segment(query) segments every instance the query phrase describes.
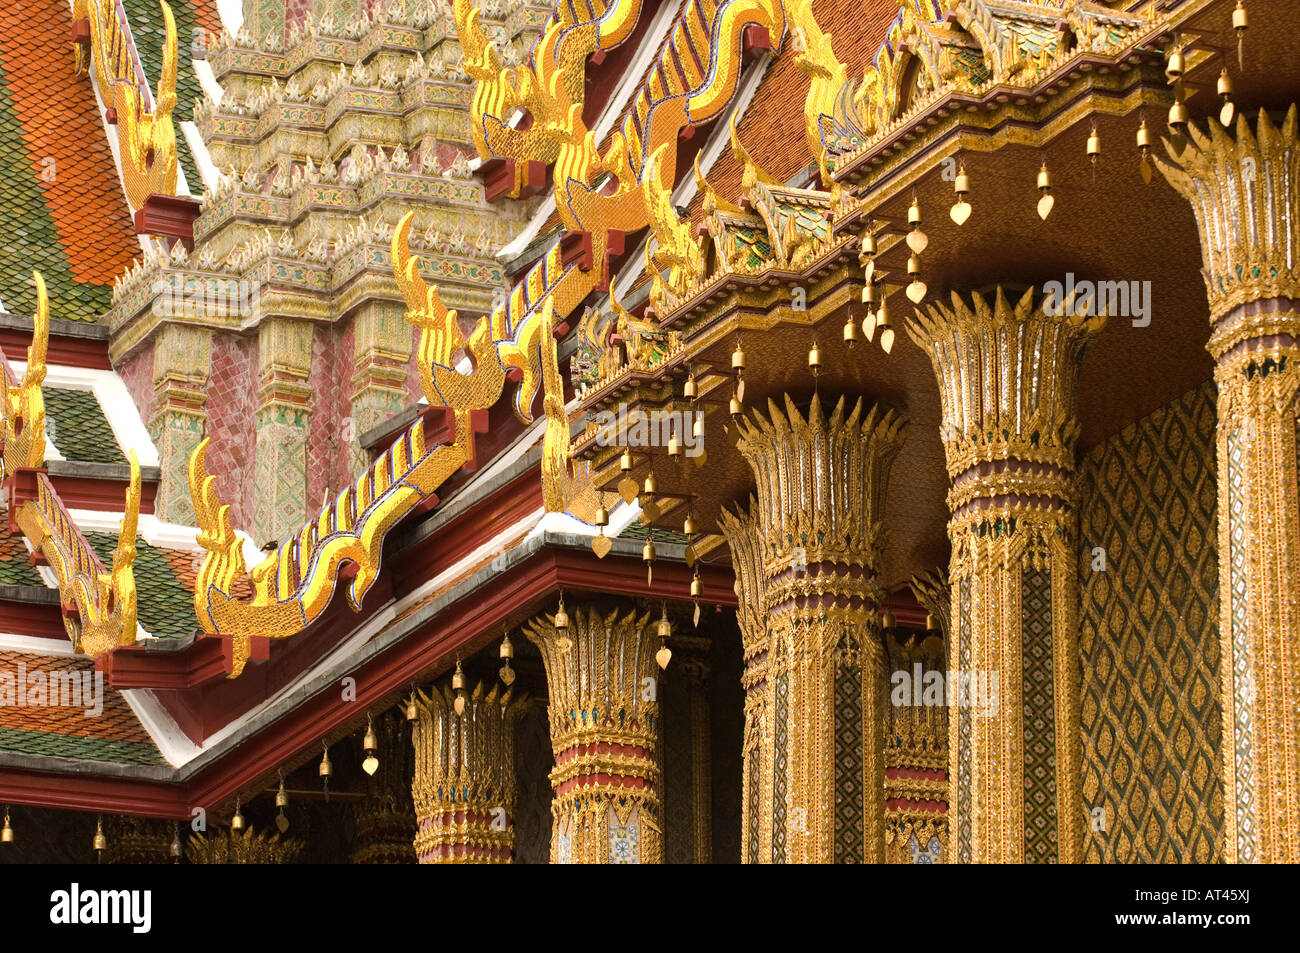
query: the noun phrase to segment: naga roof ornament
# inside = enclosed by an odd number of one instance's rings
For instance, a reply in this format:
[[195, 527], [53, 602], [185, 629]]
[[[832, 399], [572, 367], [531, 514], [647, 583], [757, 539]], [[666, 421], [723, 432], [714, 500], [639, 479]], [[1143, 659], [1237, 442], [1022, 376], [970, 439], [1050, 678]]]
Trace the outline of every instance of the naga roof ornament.
[[92, 71], [96, 86], [106, 106], [114, 109], [123, 182], [127, 199], [133, 209], [140, 209], [151, 194], [176, 195], [178, 174], [177, 142], [172, 114], [177, 102], [177, 33], [173, 14], [167, 0], [159, 0], [165, 28], [165, 33], [156, 98], [151, 96], [146, 80], [133, 55], [134, 43], [122, 9], [111, 0], [75, 0], [74, 18], [88, 20], [90, 36], [89, 63], [82, 47], [77, 47], [78, 72]]
[[19, 469], [41, 467], [45, 454], [45, 412], [41, 386], [45, 378], [49, 328], [47, 291], [43, 277], [39, 272], [33, 272], [37, 293], [37, 305], [34, 321], [33, 343], [28, 347], [27, 364], [20, 382], [0, 353], [0, 385], [4, 391], [0, 407], [0, 440], [4, 450], [0, 457], [0, 479], [6, 479]]
[[[407, 305], [406, 319], [421, 331], [416, 359], [425, 395], [431, 406], [448, 408], [448, 433], [442, 442], [427, 443], [425, 422], [419, 419], [346, 489], [256, 566], [246, 568], [243, 542], [231, 525], [228, 505], [221, 502], [206, 464], [207, 438], [197, 446], [190, 460], [190, 491], [200, 529], [198, 541], [207, 552], [199, 573], [194, 600], [197, 617], [206, 633], [232, 639], [230, 678], [239, 676], [250, 657], [253, 636], [283, 639], [302, 631], [325, 611], [334, 595], [345, 562], [357, 568], [344, 593], [355, 611], [380, 573], [383, 540], [390, 530], [421, 505], [473, 456], [474, 412], [489, 409], [500, 397], [509, 379], [518, 381], [516, 413], [530, 421], [533, 399], [544, 381], [560, 388], [546, 400], [547, 411], [563, 413], [562, 389], [550, 326], [555, 304], [546, 297], [539, 307], [512, 311], [508, 304], [480, 321], [466, 338], [455, 310], [445, 308], [435, 287], [425, 283], [408, 243], [414, 213], [407, 213], [394, 230], [391, 248], [395, 279]], [[473, 356], [473, 369], [465, 373], [456, 366], [463, 355]]]
[[16, 478], [21, 470], [35, 471], [31, 483], [14, 493], [12, 520], [53, 571], [65, 608], [64, 625], [76, 648], [88, 655], [97, 656], [119, 646], [134, 644], [137, 632], [135, 587], [132, 566], [136, 553], [135, 542], [141, 494], [141, 473], [134, 450], [130, 454], [130, 475], [119, 536], [111, 566], [107, 571], [71, 518], [42, 467], [46, 447], [45, 416], [41, 385], [45, 378], [49, 328], [48, 297], [42, 274], [35, 272], [37, 304], [34, 320], [34, 335], [22, 381], [17, 382], [8, 364], [0, 356], [0, 369], [3, 373], [4, 400], [0, 404], [0, 432], [3, 438], [3, 478]]

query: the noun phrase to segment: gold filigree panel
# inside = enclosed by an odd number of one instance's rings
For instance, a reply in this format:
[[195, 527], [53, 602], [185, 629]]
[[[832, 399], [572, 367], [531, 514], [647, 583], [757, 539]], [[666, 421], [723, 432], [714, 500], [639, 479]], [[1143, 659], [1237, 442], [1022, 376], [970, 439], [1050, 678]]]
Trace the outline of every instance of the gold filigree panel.
[[1220, 750], [1222, 730], [1218, 678], [1220, 660], [1216, 510], [1214, 385], [1209, 382], [1093, 449], [1080, 466], [1081, 587], [1082, 601], [1079, 644], [1082, 672], [1083, 798], [1090, 823], [1086, 825], [1084, 859], [1090, 862], [1213, 862], [1222, 860], [1224, 814]]

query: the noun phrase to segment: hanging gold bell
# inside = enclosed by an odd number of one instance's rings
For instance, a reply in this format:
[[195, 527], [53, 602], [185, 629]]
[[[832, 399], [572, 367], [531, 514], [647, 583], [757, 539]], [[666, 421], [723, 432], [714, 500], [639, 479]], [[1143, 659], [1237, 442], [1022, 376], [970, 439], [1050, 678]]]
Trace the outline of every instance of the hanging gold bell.
[[729, 412], [733, 417], [743, 415], [743, 405], [737, 396], [732, 396], [729, 403]]
[[97, 852], [101, 852], [107, 848], [107, 840], [104, 834], [102, 824], [102, 815], [97, 820], [97, 828], [92, 842], [93, 850]]
[[554, 619], [554, 627], [558, 630], [564, 630], [568, 628], [569, 624], [569, 618], [566, 612], [562, 595], [561, 595], [556, 613]]
[[696, 416], [692, 426], [692, 432], [695, 439], [702, 439], [705, 434], [705, 416], [701, 413]]
[[692, 597], [700, 597], [703, 593], [702, 581], [697, 572], [692, 579], [690, 590]]
[[1232, 79], [1224, 67], [1217, 82], [1218, 93], [1222, 100], [1222, 105], [1220, 113], [1220, 124], [1226, 127], [1231, 125], [1235, 112], [1235, 106], [1233, 102], [1234, 87]]
[[379, 766], [379, 762], [375, 752], [378, 746], [377, 740], [372, 724], [368, 722], [367, 730], [363, 738], [363, 751], [365, 755], [362, 764], [363, 770], [369, 775], [373, 775]]
[[643, 485], [645, 494], [652, 495], [657, 492], [657, 482], [652, 471], [646, 477]]
[[695, 399], [698, 394], [696, 379], [692, 373], [683, 385], [683, 396], [687, 399]]
[[595, 526], [602, 527], [609, 525], [609, 512], [603, 505], [598, 507], [595, 514]]
[[643, 546], [643, 561], [648, 562], [655, 560], [656, 554], [653, 539], [647, 538]]
[[1165, 70], [1165, 74], [1169, 83], [1172, 84], [1178, 80], [1183, 76], [1185, 65], [1183, 52], [1181, 46], [1171, 51], [1168, 58]]
[[1138, 148], [1145, 153], [1151, 148], [1151, 139], [1149, 130], [1145, 119], [1142, 119], [1136, 135], [1136, 139]]
[[672, 627], [666, 613], [666, 604], [662, 616], [658, 623], [657, 632], [662, 644], [656, 654], [656, 661], [661, 669], [666, 669], [671, 659], [672, 654], [665, 641], [672, 635]]
[[1089, 158], [1095, 163], [1096, 159], [1101, 155], [1101, 140], [1094, 124], [1087, 140], [1086, 151]]
[[667, 450], [670, 457], [680, 457], [682, 453], [682, 448], [676, 434], [670, 434]]
[[742, 371], [745, 366], [745, 353], [738, 344], [732, 354], [731, 363], [732, 369], [736, 371]]
[[10, 820], [9, 808], [6, 806], [4, 814], [3, 826], [0, 829], [0, 843], [14, 843], [14, 832]]
[[499, 656], [502, 661], [502, 665], [498, 673], [503, 683], [508, 686], [512, 685], [516, 678], [515, 673], [511, 666], [511, 661], [514, 657], [513, 646], [507, 634], [503, 639], [499, 651]]
[[1168, 118], [1168, 124], [1171, 129], [1177, 133], [1182, 134], [1186, 128], [1188, 121], [1188, 111], [1186, 105], [1181, 99], [1176, 99], [1170, 108]]
[[1041, 194], [1037, 207], [1038, 215], [1045, 221], [1049, 215], [1054, 205], [1054, 198], [1050, 193], [1052, 185], [1050, 173], [1044, 161], [1037, 175], [1037, 187]]
[[699, 533], [698, 526], [693, 516], [689, 512], [684, 521], [682, 533], [688, 536], [693, 536]]
[[882, 298], [880, 308], [876, 317], [875, 329], [880, 332], [880, 344], [885, 353], [889, 354], [892, 350], [895, 333], [891, 325], [886, 298]]
[[628, 472], [632, 470], [633, 466], [633, 459], [630, 451], [625, 450], [620, 457], [620, 470], [623, 472]]
[[1238, 57], [1239, 67], [1243, 66], [1243, 51], [1244, 37], [1248, 27], [1248, 21], [1247, 12], [1244, 6], [1243, 0], [1238, 0], [1232, 16], [1232, 23], [1238, 39]]
[[819, 349], [815, 342], [811, 346], [808, 356], [808, 365], [810, 369], [815, 372], [820, 369], [821, 363], [821, 358]]
[[856, 343], [859, 337], [859, 332], [857, 324], [850, 315], [843, 327], [843, 340], [851, 346]]
[[456, 667], [452, 679], [452, 688], [455, 693], [455, 697], [453, 707], [456, 715], [463, 715], [466, 706], [465, 679], [461, 661], [457, 660]]
[[950, 211], [950, 217], [955, 224], [961, 226], [969, 219], [971, 212], [971, 206], [965, 197], [970, 191], [970, 180], [963, 163], [960, 167], [954, 181], [954, 189], [957, 199]]
[[413, 693], [407, 701], [405, 711], [406, 720], [413, 722], [418, 719], [418, 706], [416, 698]]
[[275, 800], [275, 807], [283, 809], [288, 805], [289, 800], [283, 778], [281, 778]]
[[174, 859], [180, 859], [183, 854], [183, 848], [180, 838], [179, 827], [174, 832], [169, 850], [170, 856]]
[[328, 755], [328, 750], [325, 749], [322, 760], [320, 763], [318, 771], [319, 776], [323, 778], [329, 778], [332, 774], [332, 764]]
[[914, 196], [909, 207], [907, 219], [909, 225], [914, 227], [919, 225], [921, 221], [921, 212], [919, 202]]
[[239, 832], [245, 829], [245, 820], [242, 814], [240, 805], [237, 803], [236, 811], [231, 819], [230, 828], [232, 832]]

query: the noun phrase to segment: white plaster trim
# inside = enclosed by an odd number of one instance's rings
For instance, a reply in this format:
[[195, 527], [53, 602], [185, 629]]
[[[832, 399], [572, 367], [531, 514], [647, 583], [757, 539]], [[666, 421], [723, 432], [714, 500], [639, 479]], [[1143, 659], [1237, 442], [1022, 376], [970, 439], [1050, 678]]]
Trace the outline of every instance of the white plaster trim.
[[210, 64], [206, 59], [198, 60], [191, 60], [197, 77], [203, 89], [214, 102], [219, 105], [225, 92], [216, 79], [215, 74]]
[[205, 190], [214, 190], [218, 182], [220, 174], [212, 160], [207, 147], [200, 134], [196, 124], [192, 121], [184, 121], [179, 124], [189, 146]]
[[162, 705], [151, 690], [141, 689], [131, 689], [118, 691], [169, 765], [179, 767], [198, 755], [203, 750], [189, 739]]
[[[548, 532], [552, 532], [591, 537], [601, 535], [600, 528], [593, 524], [586, 523], [566, 512], [546, 513], [533, 529], [527, 534], [526, 539], [544, 535]], [[605, 535], [611, 538], [617, 537], [639, 516], [641, 509], [638, 501], [630, 505], [620, 501], [611, 512], [609, 525], [605, 529]]]
[[224, 28], [233, 36], [237, 33], [244, 23], [243, 0], [216, 0], [219, 17]]
[[[197, 528], [163, 521], [153, 514], [140, 514], [138, 518], [138, 533], [149, 545], [160, 548], [202, 553], [203, 549], [197, 542]], [[69, 514], [78, 528], [84, 531], [117, 533], [124, 516], [123, 512], [110, 512], [80, 509], [68, 509]]]
[[6, 633], [0, 633], [0, 650], [39, 655], [55, 658], [74, 658], [85, 659], [86, 657], [77, 653], [70, 641], [66, 641]]
[[[128, 449], [135, 449], [140, 466], [159, 466], [159, 455], [134, 402], [123, 381], [114, 371], [52, 364], [47, 366], [46, 385], [58, 388], [89, 390], [94, 393], [121, 449], [125, 455]], [[25, 371], [27, 361], [12, 361], [11, 366], [21, 374]]]
[[[648, 29], [640, 50], [625, 72], [613, 96], [602, 111], [593, 128], [595, 141], [599, 144], [622, 116], [635, 94], [641, 87], [652, 62], [659, 55], [664, 41], [684, 4], [685, 0], [665, 4], [659, 10]], [[518, 236], [499, 251], [495, 257], [502, 260], [510, 260], [523, 253], [524, 249], [536, 238], [542, 226], [557, 209], [553, 189], [539, 206], [528, 224]]]

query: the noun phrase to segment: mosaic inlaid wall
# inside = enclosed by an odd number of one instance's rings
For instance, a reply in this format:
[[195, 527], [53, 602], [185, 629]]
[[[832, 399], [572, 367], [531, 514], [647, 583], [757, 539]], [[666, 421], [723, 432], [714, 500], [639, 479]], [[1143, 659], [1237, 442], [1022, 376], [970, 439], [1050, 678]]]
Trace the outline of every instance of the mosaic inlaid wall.
[[1087, 862], [1213, 862], [1221, 860], [1224, 816], [1219, 751], [1221, 732], [1218, 673], [1220, 646], [1218, 625], [1214, 384], [1210, 381], [1093, 449], [1081, 463], [1081, 700], [1084, 806], [1089, 813], [1084, 856]]
[[212, 440], [207, 457], [222, 464], [213, 470], [220, 499], [230, 504], [232, 525], [246, 530], [251, 524], [253, 509], [253, 456], [254, 432], [251, 423], [256, 408], [257, 392], [256, 340], [245, 336], [218, 333], [213, 335], [211, 375], [208, 386], [208, 434]]

